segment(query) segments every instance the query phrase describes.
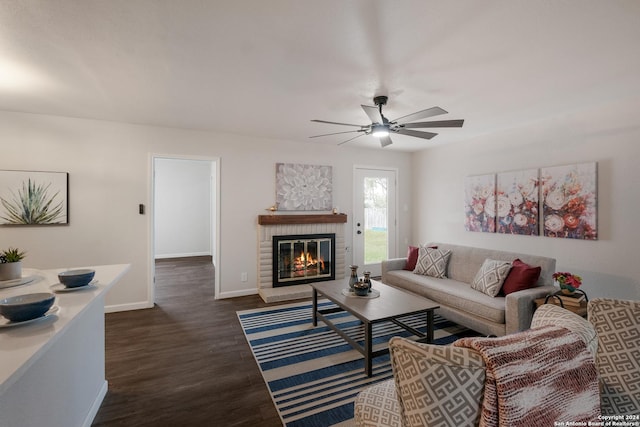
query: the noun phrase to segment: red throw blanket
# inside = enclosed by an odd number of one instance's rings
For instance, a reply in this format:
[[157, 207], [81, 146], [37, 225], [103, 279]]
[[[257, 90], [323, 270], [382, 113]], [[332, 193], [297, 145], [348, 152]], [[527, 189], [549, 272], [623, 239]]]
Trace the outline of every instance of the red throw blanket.
[[577, 335], [564, 328], [556, 326], [546, 326], [497, 338], [464, 338], [455, 342], [454, 346], [471, 348], [481, 353], [486, 363], [486, 379], [480, 427], [509, 426], [554, 426], [554, 422], [560, 423], [597, 421], [600, 414], [600, 403], [597, 371], [594, 356], [586, 348], [584, 341]]

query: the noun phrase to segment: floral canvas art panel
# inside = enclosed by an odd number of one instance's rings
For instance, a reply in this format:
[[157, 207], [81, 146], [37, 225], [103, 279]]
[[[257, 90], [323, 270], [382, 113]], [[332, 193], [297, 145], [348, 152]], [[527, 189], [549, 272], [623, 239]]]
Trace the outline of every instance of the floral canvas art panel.
[[53, 225], [68, 224], [68, 173], [57, 172], [20, 171], [3, 170], [0, 173], [0, 225]]
[[480, 232], [495, 232], [496, 228], [496, 197], [496, 174], [487, 174], [489, 175], [470, 176], [465, 178], [465, 198], [464, 202], [465, 218], [465, 228], [467, 231]]
[[591, 240], [597, 239], [597, 163], [593, 162], [546, 168], [541, 169], [540, 177], [542, 184], [543, 225], [545, 236], [567, 238]]
[[280, 163], [276, 163], [276, 203], [278, 210], [291, 211], [328, 211], [332, 209], [332, 167], [315, 165]]
[[506, 234], [529, 235], [539, 235], [539, 192], [538, 169], [531, 169], [519, 171], [501, 173], [497, 175], [496, 207], [497, 232]]

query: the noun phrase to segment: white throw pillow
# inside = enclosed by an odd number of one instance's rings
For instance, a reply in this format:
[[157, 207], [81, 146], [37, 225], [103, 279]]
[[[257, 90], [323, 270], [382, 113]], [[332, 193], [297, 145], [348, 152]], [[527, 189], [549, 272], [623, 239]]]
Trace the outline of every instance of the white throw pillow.
[[482, 292], [494, 298], [499, 292], [512, 266], [511, 262], [488, 259], [485, 259], [480, 269], [475, 276], [471, 286], [471, 288]]
[[417, 274], [430, 276], [438, 278], [442, 278], [446, 277], [447, 267], [448, 262], [451, 252], [450, 250], [443, 250], [426, 247], [420, 247], [418, 253], [418, 259], [413, 273]]

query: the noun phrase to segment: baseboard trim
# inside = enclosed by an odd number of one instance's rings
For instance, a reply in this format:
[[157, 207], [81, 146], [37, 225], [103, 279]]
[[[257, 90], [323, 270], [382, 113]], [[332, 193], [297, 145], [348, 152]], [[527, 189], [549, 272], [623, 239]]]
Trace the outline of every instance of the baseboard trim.
[[254, 295], [258, 293], [258, 289], [248, 289], [246, 290], [235, 291], [229, 292], [221, 292], [220, 295], [215, 295], [215, 299], [222, 299], [238, 297], [252, 295]]
[[187, 253], [165, 254], [157, 254], [153, 257], [156, 259], [179, 258], [191, 257], [202, 256], [212, 256], [212, 252], [195, 252], [193, 253]]
[[109, 305], [105, 306], [105, 313], [109, 313], [125, 311], [154, 308], [154, 304], [147, 301], [146, 302], [142, 302], [123, 304], [113, 305]]
[[105, 380], [98, 393], [82, 425], [84, 427], [91, 427], [92, 424], [99, 410], [108, 390], [108, 381]]

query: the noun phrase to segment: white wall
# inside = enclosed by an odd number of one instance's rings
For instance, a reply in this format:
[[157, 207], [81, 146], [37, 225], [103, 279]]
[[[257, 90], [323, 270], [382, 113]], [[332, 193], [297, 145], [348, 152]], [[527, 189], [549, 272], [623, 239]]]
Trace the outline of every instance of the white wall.
[[212, 187], [212, 162], [201, 160], [193, 160], [162, 158], [155, 159], [154, 204], [155, 258], [161, 258], [212, 255], [212, 205], [211, 201], [214, 189]]
[[[170, 157], [175, 155], [218, 157], [221, 190], [220, 213], [220, 298], [256, 293], [257, 255], [257, 217], [275, 202], [275, 162], [284, 162], [333, 165], [334, 203], [351, 218], [354, 164], [397, 168], [399, 172], [399, 205], [409, 207], [400, 211], [398, 240], [403, 243], [410, 237], [411, 205], [410, 154], [381, 150], [365, 150], [348, 147], [261, 139], [225, 134], [40, 115], [0, 112], [0, 169], [68, 171], [70, 175], [70, 225], [65, 227], [0, 228], [2, 246], [18, 246], [29, 251], [25, 267], [48, 268], [118, 263], [132, 263], [132, 270], [108, 293], [107, 302], [111, 310], [150, 306], [148, 284], [150, 280], [149, 262], [152, 256], [150, 215], [138, 215], [138, 204], [150, 205], [151, 155]], [[249, 273], [249, 282], [240, 282], [240, 274], [243, 270]], [[351, 233], [347, 232], [347, 245], [351, 247]]]
[[[640, 265], [638, 258], [640, 231], [639, 221], [640, 203], [640, 100], [630, 99], [616, 103], [606, 103], [562, 116], [489, 135], [463, 143], [429, 149], [416, 155], [412, 161], [415, 207], [413, 243], [439, 241], [549, 256], [557, 259], [557, 270], [568, 271], [584, 276], [583, 289], [592, 297], [608, 297], [640, 299]], [[598, 161], [598, 241], [592, 241], [468, 232], [464, 230], [464, 177], [472, 175], [593, 161]]]

